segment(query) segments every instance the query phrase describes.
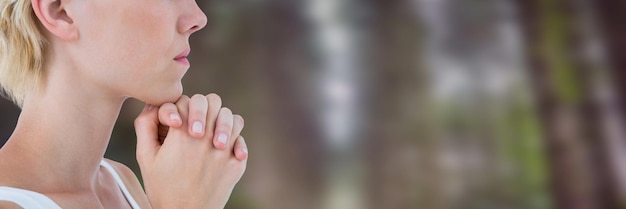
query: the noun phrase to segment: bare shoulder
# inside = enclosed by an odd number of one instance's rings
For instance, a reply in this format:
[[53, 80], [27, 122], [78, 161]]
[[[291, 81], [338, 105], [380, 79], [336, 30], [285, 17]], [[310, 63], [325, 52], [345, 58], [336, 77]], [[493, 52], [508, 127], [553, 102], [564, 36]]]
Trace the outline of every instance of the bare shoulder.
[[123, 164], [109, 159], [103, 159], [107, 162], [116, 170], [125, 185], [133, 197], [142, 208], [151, 208], [150, 204], [140, 183], [136, 175], [130, 168]]
[[12, 202], [4, 201], [0, 201], [0, 209], [22, 209], [21, 207], [16, 204]]

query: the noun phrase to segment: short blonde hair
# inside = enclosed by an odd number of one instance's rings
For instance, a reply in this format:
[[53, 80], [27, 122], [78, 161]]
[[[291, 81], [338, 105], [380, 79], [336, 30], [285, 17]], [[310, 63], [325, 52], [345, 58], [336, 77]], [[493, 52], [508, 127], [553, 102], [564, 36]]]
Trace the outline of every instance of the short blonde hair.
[[0, 86], [5, 96], [21, 107], [25, 97], [28, 92], [39, 88], [43, 73], [43, 65], [44, 47], [46, 42], [44, 37], [40, 30], [38, 19], [35, 15], [30, 0], [0, 0]]

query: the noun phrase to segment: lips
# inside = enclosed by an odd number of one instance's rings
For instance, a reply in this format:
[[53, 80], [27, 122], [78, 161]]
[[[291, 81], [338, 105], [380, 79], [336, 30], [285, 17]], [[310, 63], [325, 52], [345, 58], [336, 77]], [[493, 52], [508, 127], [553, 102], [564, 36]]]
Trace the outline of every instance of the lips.
[[188, 62], [187, 57], [190, 53], [190, 48], [188, 48], [186, 49], [174, 58], [174, 60], [183, 64], [189, 65], [189, 60]]

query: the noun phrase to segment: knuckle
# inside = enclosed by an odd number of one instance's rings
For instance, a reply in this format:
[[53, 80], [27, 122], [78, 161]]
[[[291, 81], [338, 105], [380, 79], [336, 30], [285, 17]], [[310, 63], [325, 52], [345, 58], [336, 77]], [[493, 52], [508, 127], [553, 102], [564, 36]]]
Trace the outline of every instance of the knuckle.
[[221, 97], [214, 93], [212, 93], [208, 95], [207, 94], [206, 98], [210, 106], [215, 107], [221, 107], [222, 103], [222, 101]]
[[191, 98], [190, 107], [201, 109], [206, 109], [208, 103], [205, 97], [197, 94], [198, 95], [195, 95]]
[[206, 98], [202, 95], [200, 94], [195, 94], [190, 98], [193, 100], [205, 99]]
[[187, 105], [189, 103], [190, 99], [188, 96], [184, 95], [183, 96], [182, 95], [180, 99], [179, 97], [179, 99], [176, 103], [175, 105]]
[[140, 118], [136, 118], [134, 121], [134, 126], [137, 127], [141, 124]]
[[178, 101], [180, 102], [181, 101], [186, 101], [190, 100], [190, 97], [186, 95], [182, 95], [179, 99]]
[[241, 124], [243, 125], [245, 122], [245, 121], [241, 115], [235, 115], [233, 116], [235, 120], [236, 121]]
[[216, 101], [221, 101], [221, 97], [215, 93], [211, 93], [207, 95], [206, 98], [209, 99], [214, 99]]
[[163, 109], [159, 109], [158, 113], [159, 117], [166, 117], [170, 114], [174, 112], [175, 111], [170, 110], [172, 109], [165, 108], [161, 108]]
[[148, 119], [145, 115], [141, 115], [134, 120], [134, 124], [136, 127], [141, 125], [143, 123]]
[[162, 108], [169, 111], [175, 111], [176, 109], [176, 105], [172, 103], [167, 103], [163, 105]]
[[218, 122], [216, 126], [215, 132], [217, 133], [218, 132], [223, 133], [229, 135], [231, 134], [232, 130], [232, 123], [230, 123], [226, 120], [221, 120], [223, 121]]
[[220, 110], [220, 114], [223, 114], [232, 115], [232, 111], [227, 107], [222, 107]]
[[205, 117], [206, 112], [201, 109], [197, 108], [199, 109], [193, 108], [195, 109], [190, 109], [189, 112], [189, 116], [190, 118], [199, 119], [204, 119]]
[[228, 137], [229, 135], [228, 140], [232, 140], [230, 139], [231, 131], [231, 130], [228, 126], [227, 128], [227, 124], [218, 124], [218, 125], [215, 130], [215, 138], [217, 138], [218, 134], [223, 133], [221, 134], [226, 134]]

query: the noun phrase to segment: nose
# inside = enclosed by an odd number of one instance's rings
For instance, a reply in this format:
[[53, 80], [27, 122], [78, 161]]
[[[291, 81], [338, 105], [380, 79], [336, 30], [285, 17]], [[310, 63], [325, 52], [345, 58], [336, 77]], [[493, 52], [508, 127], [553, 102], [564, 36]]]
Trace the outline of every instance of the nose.
[[178, 30], [179, 33], [189, 35], [205, 27], [207, 23], [207, 17], [194, 0], [186, 2], [190, 2], [189, 6], [182, 8], [187, 8], [182, 17], [179, 19]]

